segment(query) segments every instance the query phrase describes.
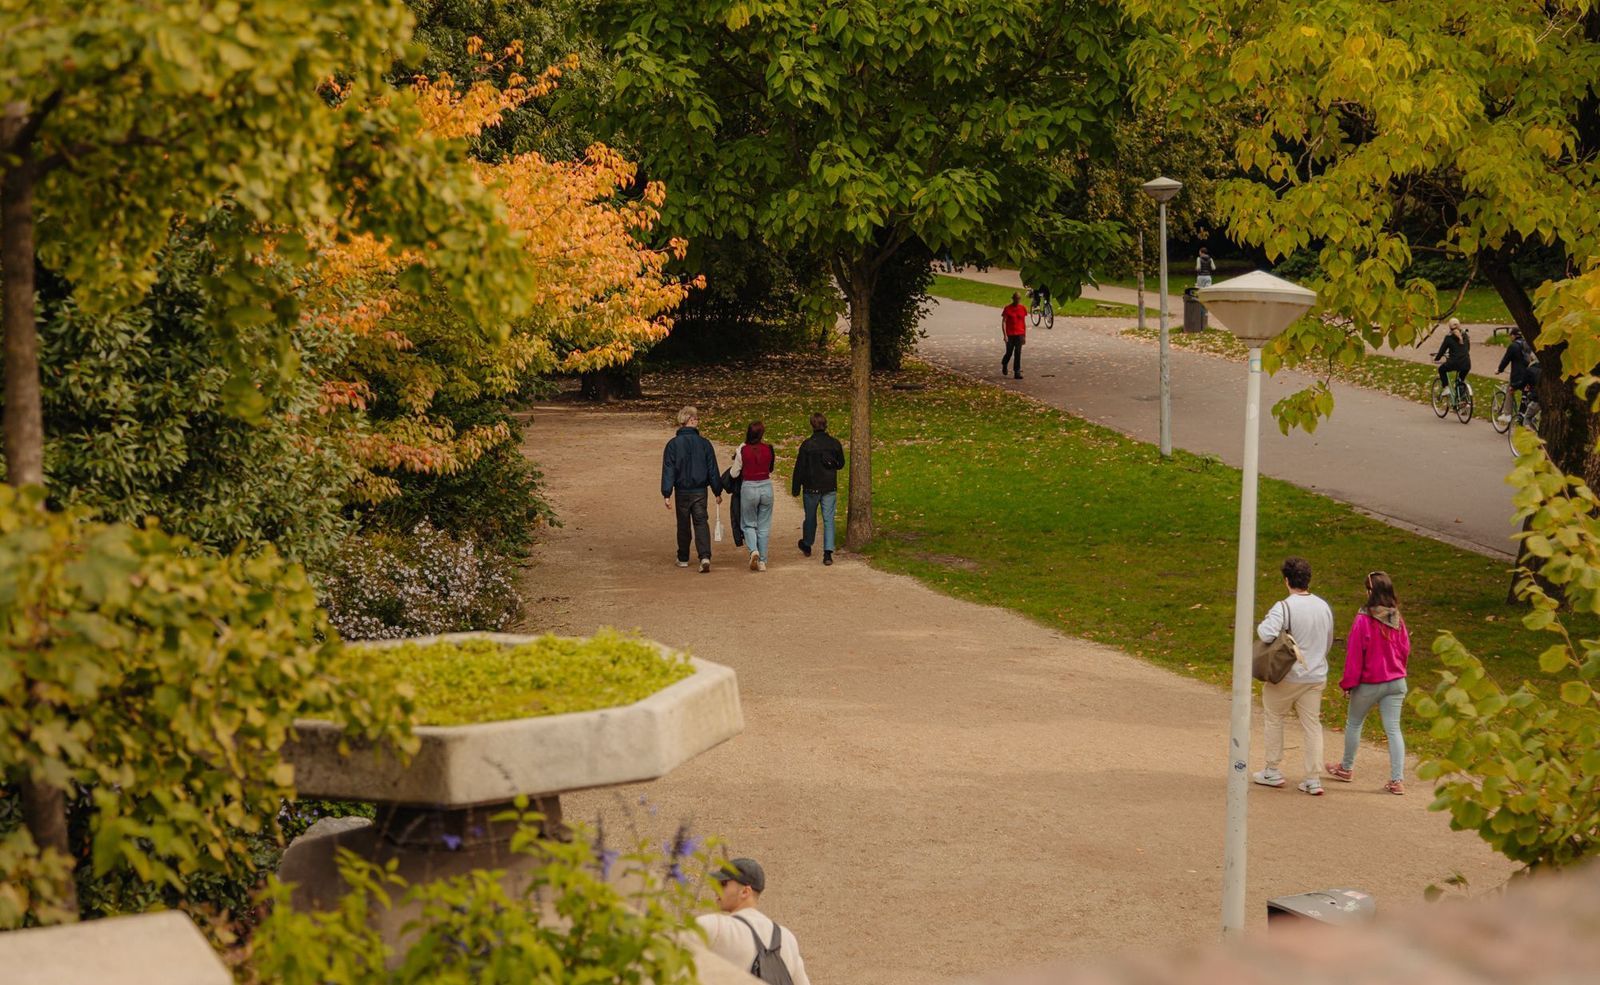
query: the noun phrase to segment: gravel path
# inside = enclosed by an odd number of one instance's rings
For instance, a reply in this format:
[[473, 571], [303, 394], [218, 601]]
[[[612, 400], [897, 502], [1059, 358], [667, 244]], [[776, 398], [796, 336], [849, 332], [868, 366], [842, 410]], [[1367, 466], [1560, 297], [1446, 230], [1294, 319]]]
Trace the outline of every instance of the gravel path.
[[[1228, 696], [1109, 648], [1064, 637], [1010, 612], [955, 600], [843, 553], [830, 569], [794, 549], [801, 514], [795, 500], [779, 495], [769, 572], [749, 573], [726, 540], [709, 576], [673, 566], [673, 521], [654, 491], [669, 422], [654, 415], [544, 404], [531, 415], [526, 447], [546, 472], [563, 525], [545, 537], [526, 582], [536, 629], [583, 634], [605, 625], [631, 629], [737, 669], [747, 726], [743, 734], [653, 784], [573, 795], [565, 800], [569, 819], [607, 818], [610, 829], [665, 835], [683, 819], [765, 864], [770, 879], [764, 910], [795, 930], [816, 984], [916, 985], [1067, 956], [1209, 939], [1217, 932]], [[1417, 900], [1424, 886], [1462, 871], [1480, 892], [1503, 881], [1509, 868], [1470, 834], [1451, 833], [1420, 782], [1403, 798], [1382, 794], [1382, 748], [1363, 748], [1354, 785], [1333, 783], [1326, 797], [1254, 787], [1251, 798], [1250, 913], [1260, 926], [1268, 897], [1332, 886], [1365, 887], [1386, 907]], [[1290, 777], [1298, 780], [1299, 750], [1291, 728]], [[1325, 716], [1343, 715], [1337, 700], [1329, 699]]]

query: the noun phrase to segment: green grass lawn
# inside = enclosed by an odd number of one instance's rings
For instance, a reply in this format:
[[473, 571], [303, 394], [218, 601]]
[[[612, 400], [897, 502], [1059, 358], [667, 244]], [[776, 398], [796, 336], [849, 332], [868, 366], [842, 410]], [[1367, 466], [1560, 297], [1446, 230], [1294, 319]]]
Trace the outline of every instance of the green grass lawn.
[[[1001, 307], [1010, 303], [1012, 293], [1017, 289], [996, 284], [937, 274], [929, 292], [934, 296], [952, 300]], [[1080, 299], [1052, 301], [1057, 316], [1119, 317], [1137, 315], [1135, 306]], [[1027, 294], [1023, 292], [1023, 303], [1027, 304]]]
[[[866, 552], [876, 566], [909, 574], [950, 595], [1012, 609], [1068, 634], [1109, 644], [1201, 680], [1225, 685], [1230, 671], [1240, 472], [1182, 451], [1163, 464], [1154, 448], [1014, 394], [917, 364], [875, 392], [875, 499], [879, 537]], [[1313, 589], [1332, 604], [1341, 640], [1364, 597], [1361, 585], [1369, 569], [1392, 573], [1414, 641], [1412, 687], [1431, 687], [1435, 679], [1430, 643], [1441, 630], [1452, 629], [1503, 683], [1541, 676], [1535, 656], [1551, 639], [1522, 629], [1518, 609], [1506, 606], [1507, 565], [1364, 517], [1347, 506], [1276, 480], [1261, 479], [1256, 618], [1284, 591], [1277, 567], [1286, 554], [1305, 555], [1315, 567]], [[827, 412], [833, 433], [848, 436], [844, 363], [808, 363], [791, 359], [729, 377], [668, 373], [647, 382], [666, 402], [693, 395], [714, 438], [734, 443], [748, 419], [761, 418], [779, 445], [779, 462], [791, 462], [810, 410]], [[1330, 656], [1335, 675], [1343, 664], [1341, 648]], [[841, 535], [848, 492], [840, 488]], [[1580, 620], [1574, 632], [1592, 633], [1597, 627]]]
[[[1433, 388], [1438, 379], [1436, 367], [1430, 364], [1421, 364], [1369, 352], [1365, 358], [1351, 364], [1333, 363], [1304, 364], [1296, 369], [1319, 376], [1326, 374], [1336, 381], [1379, 391], [1424, 404], [1431, 404]], [[1245, 347], [1228, 331], [1209, 329], [1199, 333], [1169, 332], [1169, 343], [1174, 347], [1211, 353], [1241, 362], [1246, 354]], [[1488, 418], [1493, 392], [1504, 380], [1472, 373], [1468, 377], [1474, 395], [1474, 416]], [[1121, 334], [1150, 342], [1158, 339], [1158, 328], [1128, 328]], [[1484, 355], [1498, 362], [1501, 351], [1493, 348]]]

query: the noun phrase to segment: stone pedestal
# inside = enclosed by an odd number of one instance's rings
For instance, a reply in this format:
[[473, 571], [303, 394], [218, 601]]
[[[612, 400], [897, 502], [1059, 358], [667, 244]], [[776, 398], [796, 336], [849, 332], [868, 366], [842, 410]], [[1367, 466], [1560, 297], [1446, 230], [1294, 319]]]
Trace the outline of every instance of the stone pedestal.
[[196, 926], [183, 914], [170, 911], [0, 933], [0, 981], [8, 985], [232, 985], [233, 978]]
[[[505, 869], [510, 890], [532, 861], [508, 850], [513, 823], [492, 821], [521, 796], [546, 818], [546, 834], [563, 837], [559, 796], [565, 792], [655, 779], [743, 730], [736, 678], [731, 668], [691, 658], [693, 675], [631, 705], [594, 711], [457, 726], [419, 726], [420, 750], [406, 763], [385, 748], [356, 748], [346, 757], [337, 751], [342, 732], [329, 722], [298, 721], [296, 741], [288, 751], [301, 797], [377, 803], [378, 820], [322, 820], [287, 849], [277, 874], [294, 887], [296, 908], [330, 909], [345, 891], [334, 858], [340, 848], [382, 865], [395, 860], [398, 874], [411, 883], [452, 877], [477, 869]], [[500, 634], [458, 634], [389, 644], [488, 639], [512, 645], [532, 641], [535, 637]], [[399, 943], [399, 929], [416, 914], [398, 907], [382, 916], [380, 928], [388, 940]]]

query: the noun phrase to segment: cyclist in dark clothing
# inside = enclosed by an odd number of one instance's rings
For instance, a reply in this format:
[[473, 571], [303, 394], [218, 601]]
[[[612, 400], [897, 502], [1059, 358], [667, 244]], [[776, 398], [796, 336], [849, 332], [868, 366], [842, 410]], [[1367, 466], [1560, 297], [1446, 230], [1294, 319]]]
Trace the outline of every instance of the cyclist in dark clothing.
[[1520, 390], [1531, 394], [1539, 379], [1540, 368], [1531, 348], [1518, 329], [1511, 329], [1511, 342], [1497, 369], [1497, 373], [1505, 371], [1508, 365], [1511, 367], [1510, 385], [1513, 390]]
[[1457, 373], [1457, 382], [1464, 381], [1471, 368], [1470, 351], [1470, 339], [1461, 327], [1458, 319], [1452, 318], [1449, 323], [1448, 333], [1443, 339], [1439, 348], [1432, 358], [1436, 361], [1444, 360], [1437, 369], [1441, 384], [1448, 384], [1448, 373]]

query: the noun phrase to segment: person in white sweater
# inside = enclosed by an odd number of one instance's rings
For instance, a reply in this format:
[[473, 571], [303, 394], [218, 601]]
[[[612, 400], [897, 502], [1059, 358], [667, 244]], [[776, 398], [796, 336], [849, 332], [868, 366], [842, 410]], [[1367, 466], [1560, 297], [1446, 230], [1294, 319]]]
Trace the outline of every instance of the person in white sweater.
[[1322, 698], [1328, 671], [1327, 657], [1333, 637], [1333, 615], [1327, 602], [1310, 592], [1311, 566], [1303, 557], [1288, 557], [1281, 569], [1289, 595], [1272, 606], [1256, 629], [1260, 640], [1270, 642], [1286, 631], [1292, 634], [1301, 658], [1279, 684], [1262, 683], [1262, 697], [1266, 754], [1265, 768], [1251, 775], [1255, 783], [1271, 787], [1284, 787], [1286, 780], [1280, 769], [1284, 753], [1284, 730], [1286, 718], [1293, 712], [1302, 727], [1305, 776], [1297, 788], [1308, 795], [1320, 796], [1324, 793], [1320, 779], [1324, 738], [1320, 718]]
[[770, 973], [762, 975], [756, 961], [781, 961], [794, 985], [810, 985], [795, 935], [756, 909], [765, 887], [764, 869], [754, 859], [738, 858], [724, 862], [714, 877], [719, 884], [718, 908], [722, 912], [698, 916], [695, 921], [705, 933], [709, 950], [764, 981], [783, 980]]

